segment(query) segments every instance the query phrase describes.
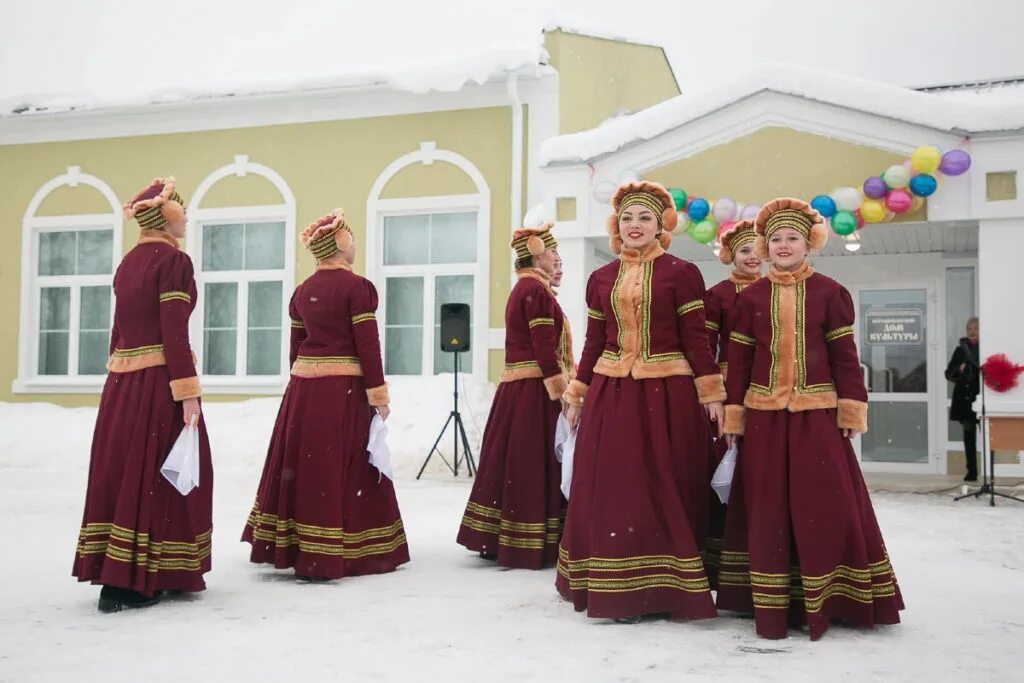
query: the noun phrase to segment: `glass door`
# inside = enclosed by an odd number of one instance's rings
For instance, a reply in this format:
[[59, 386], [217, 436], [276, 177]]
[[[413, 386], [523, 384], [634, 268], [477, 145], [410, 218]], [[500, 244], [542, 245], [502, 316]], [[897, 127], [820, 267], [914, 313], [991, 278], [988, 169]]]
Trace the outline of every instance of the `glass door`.
[[858, 308], [857, 314], [858, 342], [861, 366], [868, 392], [868, 432], [858, 438], [855, 447], [866, 471], [932, 472], [936, 466], [932, 400], [941, 372], [936, 376], [930, 319], [931, 287], [912, 286], [859, 288], [857, 292]]

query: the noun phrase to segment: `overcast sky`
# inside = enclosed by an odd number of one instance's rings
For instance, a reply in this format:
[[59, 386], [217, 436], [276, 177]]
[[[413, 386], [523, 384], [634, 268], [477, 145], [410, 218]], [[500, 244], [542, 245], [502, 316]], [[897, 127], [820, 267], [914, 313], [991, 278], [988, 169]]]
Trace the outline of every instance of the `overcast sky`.
[[902, 85], [921, 85], [1024, 75], [1024, 0], [700, 0], [646, 0], [528, 0], [501, 3], [489, 0], [175, 0], [166, 3], [140, 0], [0, 0], [0, 97], [29, 93], [58, 94], [93, 91], [142, 80], [176, 85], [207, 77], [212, 82], [229, 82], [236, 72], [272, 73], [275, 78], [309, 70], [311, 62], [348, 71], [426, 59], [448, 59], [494, 47], [521, 45], [545, 25], [552, 23], [664, 45], [683, 91], [702, 89], [763, 63], [794, 63]]

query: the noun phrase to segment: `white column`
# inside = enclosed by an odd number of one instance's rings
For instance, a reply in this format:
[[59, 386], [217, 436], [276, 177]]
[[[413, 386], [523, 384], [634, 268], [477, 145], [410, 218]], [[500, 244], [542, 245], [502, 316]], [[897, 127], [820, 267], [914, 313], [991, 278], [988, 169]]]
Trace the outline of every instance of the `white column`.
[[559, 253], [562, 259], [564, 275], [558, 298], [564, 313], [569, 320], [573, 335], [574, 355], [578, 362], [580, 356], [586, 329], [586, 311], [585, 290], [590, 271], [589, 246], [586, 239], [581, 237], [559, 239]]

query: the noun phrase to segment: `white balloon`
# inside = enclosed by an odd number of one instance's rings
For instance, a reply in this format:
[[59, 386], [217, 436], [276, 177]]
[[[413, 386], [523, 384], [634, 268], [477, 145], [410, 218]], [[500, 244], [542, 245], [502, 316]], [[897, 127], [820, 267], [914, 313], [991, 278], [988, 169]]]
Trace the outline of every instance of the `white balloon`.
[[754, 220], [759, 212], [760, 210], [760, 206], [752, 204], [744, 206], [740, 213], [740, 220]]
[[859, 208], [862, 202], [862, 196], [859, 189], [851, 187], [842, 187], [834, 190], [830, 195], [836, 204], [838, 209], [852, 212]]
[[631, 168], [627, 168], [620, 174], [619, 179], [619, 185], [637, 181], [640, 179], [639, 173], [635, 170]]
[[546, 222], [544, 204], [539, 204], [529, 209], [523, 219], [523, 227], [540, 227]]
[[617, 189], [617, 185], [610, 181], [602, 181], [596, 185], [593, 192], [593, 196], [596, 201], [603, 204], [610, 202]]

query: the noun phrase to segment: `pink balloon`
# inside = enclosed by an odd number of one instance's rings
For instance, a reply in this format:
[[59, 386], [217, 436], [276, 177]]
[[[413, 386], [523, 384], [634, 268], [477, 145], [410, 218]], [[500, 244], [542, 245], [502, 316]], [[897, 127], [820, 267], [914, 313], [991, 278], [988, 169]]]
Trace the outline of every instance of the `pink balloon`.
[[895, 214], [900, 214], [905, 213], [910, 210], [913, 205], [913, 198], [911, 194], [903, 189], [894, 189], [889, 192], [885, 201], [886, 207]]
[[856, 229], [862, 229], [867, 222], [862, 218], [859, 208], [852, 212], [856, 220]]
[[736, 221], [726, 221], [720, 225], [718, 232], [718, 237], [719, 239], [728, 232], [733, 229], [736, 224]]

